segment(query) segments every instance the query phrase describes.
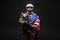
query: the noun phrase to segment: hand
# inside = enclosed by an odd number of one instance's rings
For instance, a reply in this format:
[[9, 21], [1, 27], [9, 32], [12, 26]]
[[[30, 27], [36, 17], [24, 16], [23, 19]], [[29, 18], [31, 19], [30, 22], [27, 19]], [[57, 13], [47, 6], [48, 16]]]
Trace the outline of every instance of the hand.
[[23, 23], [22, 24], [26, 21], [22, 21], [19, 23]]
[[29, 23], [26, 21], [24, 21], [24, 23]]

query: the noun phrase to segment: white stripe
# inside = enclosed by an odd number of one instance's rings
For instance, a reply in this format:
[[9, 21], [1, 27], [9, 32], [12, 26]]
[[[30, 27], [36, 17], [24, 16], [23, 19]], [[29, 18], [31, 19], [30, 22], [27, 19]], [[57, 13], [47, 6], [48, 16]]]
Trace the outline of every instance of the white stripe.
[[39, 25], [39, 23], [37, 22], [33, 23]]
[[35, 21], [40, 22], [40, 20], [38, 19]]

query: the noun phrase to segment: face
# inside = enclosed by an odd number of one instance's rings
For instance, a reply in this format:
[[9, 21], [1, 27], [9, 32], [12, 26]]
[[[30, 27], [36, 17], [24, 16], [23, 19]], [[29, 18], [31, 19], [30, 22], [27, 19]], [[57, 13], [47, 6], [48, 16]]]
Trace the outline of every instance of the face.
[[33, 9], [33, 7], [28, 6], [30, 7], [26, 7], [27, 11], [32, 11]]

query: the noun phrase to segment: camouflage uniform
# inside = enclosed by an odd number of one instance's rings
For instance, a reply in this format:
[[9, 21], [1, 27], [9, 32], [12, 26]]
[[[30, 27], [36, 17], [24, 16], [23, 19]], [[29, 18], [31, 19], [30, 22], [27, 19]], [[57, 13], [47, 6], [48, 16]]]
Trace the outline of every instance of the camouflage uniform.
[[[39, 40], [38, 36], [40, 27], [40, 21], [39, 17], [36, 13], [32, 12], [28, 13], [24, 13], [26, 14], [25, 17], [21, 16], [19, 20], [19, 22], [23, 24], [23, 32], [25, 40]], [[27, 20], [27, 21], [26, 22], [26, 20]]]

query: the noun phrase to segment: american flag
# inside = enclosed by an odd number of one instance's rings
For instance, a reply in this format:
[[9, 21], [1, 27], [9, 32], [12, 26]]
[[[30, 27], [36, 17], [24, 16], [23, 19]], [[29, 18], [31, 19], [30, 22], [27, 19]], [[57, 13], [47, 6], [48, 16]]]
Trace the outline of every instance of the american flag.
[[32, 25], [32, 27], [39, 27], [40, 23], [40, 20], [38, 18]]

